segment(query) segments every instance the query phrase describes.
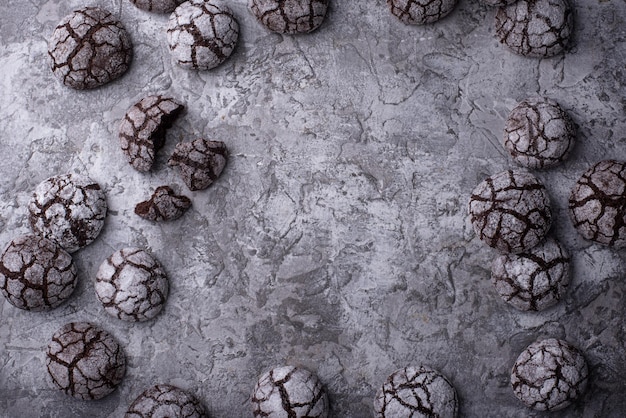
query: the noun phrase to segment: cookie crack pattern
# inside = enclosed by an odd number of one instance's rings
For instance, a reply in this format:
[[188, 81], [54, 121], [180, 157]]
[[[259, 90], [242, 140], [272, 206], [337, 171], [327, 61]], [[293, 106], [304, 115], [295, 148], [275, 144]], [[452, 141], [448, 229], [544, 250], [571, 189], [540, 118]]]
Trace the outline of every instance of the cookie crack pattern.
[[207, 189], [221, 174], [226, 164], [228, 157], [228, 151], [224, 143], [220, 141], [211, 141], [199, 138], [191, 142], [178, 143], [171, 157], [168, 162], [169, 166], [177, 167], [185, 183], [191, 191]]
[[135, 206], [135, 213], [143, 218], [154, 221], [170, 221], [180, 218], [191, 206], [191, 200], [183, 195], [176, 195], [174, 191], [168, 186], [160, 186], [155, 191], [152, 196], [148, 201], [141, 202]]
[[433, 23], [448, 15], [454, 8], [457, 2], [456, 0], [387, 0], [387, 3], [390, 8], [391, 13], [401, 20], [404, 24], [419, 25]]
[[286, 34], [296, 34], [309, 33], [317, 29], [322, 23], [326, 15], [328, 4], [328, 0], [250, 0], [250, 9], [260, 23], [261, 23], [270, 30], [274, 32]]
[[178, 5], [182, 4], [185, 0], [129, 0], [138, 8], [147, 11], [151, 12], [160, 13], [171, 13]]

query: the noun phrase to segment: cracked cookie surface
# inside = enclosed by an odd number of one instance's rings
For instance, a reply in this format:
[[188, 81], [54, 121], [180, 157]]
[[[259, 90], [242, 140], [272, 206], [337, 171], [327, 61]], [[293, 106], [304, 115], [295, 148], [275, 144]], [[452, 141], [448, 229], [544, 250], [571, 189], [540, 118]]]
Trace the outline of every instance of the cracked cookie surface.
[[48, 43], [48, 53], [52, 61], [52, 70], [55, 76], [61, 80], [64, 85], [77, 89], [90, 89], [98, 87], [110, 82], [122, 76], [128, 70], [132, 57], [132, 43], [129, 35], [121, 23], [109, 12], [103, 9], [95, 7], [86, 7], [75, 11], [63, 19], [55, 29]]
[[528, 98], [519, 103], [510, 113], [505, 125], [504, 142], [504, 147], [516, 162], [528, 168], [539, 169], [552, 167], [559, 164], [566, 159], [575, 141], [575, 129], [573, 123], [565, 111], [553, 100], [546, 98]]
[[572, 189], [569, 199], [569, 211], [570, 217], [577, 231], [586, 239], [602, 244], [619, 248], [626, 248], [626, 162], [611, 160], [605, 160], [597, 163], [583, 174]]
[[541, 242], [544, 238], [551, 225], [551, 214], [549, 197], [543, 184], [532, 174], [520, 171], [508, 170], [489, 177], [480, 183], [473, 191], [468, 205], [471, 222], [476, 233], [482, 241], [503, 253], [519, 253], [529, 250]]
[[177, 167], [181, 175], [183, 180], [190, 190], [194, 191], [208, 188], [221, 174], [226, 164], [228, 156], [228, 152], [224, 143], [220, 141], [212, 141], [199, 138], [191, 142], [184, 142], [177, 145], [171, 157], [168, 162], [169, 166]]
[[249, 7], [255, 17], [261, 23], [270, 30], [278, 33], [289, 34], [308, 33], [317, 29], [323, 23], [328, 7], [328, 0], [249, 0]]
[[132, 4], [133, 4], [138, 8], [146, 11], [158, 13], [171, 13], [178, 5], [182, 4], [185, 0], [130, 0]]
[[139, 171], [144, 172], [149, 171], [154, 163], [156, 152], [164, 145], [166, 130], [171, 127], [184, 108], [182, 104], [171, 98], [158, 95], [152, 95], [143, 98], [132, 106], [127, 112], [119, 127], [119, 137], [120, 145], [130, 164]]
[[447, 378], [437, 371], [425, 366], [414, 367], [409, 366], [392, 373], [377, 393], [374, 402], [374, 409], [378, 418], [402, 418], [406, 417], [421, 418], [439, 417], [444, 418], [453, 418], [457, 416], [458, 406], [458, 398], [454, 388]]
[[138, 248], [130, 247], [116, 251], [101, 264], [96, 275], [95, 284], [96, 295], [104, 307], [107, 313], [122, 320], [135, 322], [148, 320], [154, 317], [162, 310], [168, 295], [169, 285], [167, 277], [163, 269], [156, 259], [147, 252]]
[[570, 278], [570, 258], [562, 245], [552, 238], [548, 238], [544, 243], [534, 247], [525, 253], [502, 255], [494, 260], [491, 273], [492, 281], [497, 291], [506, 302], [518, 309], [526, 311], [539, 311], [557, 304], [565, 294]]
[[144, 218], [153, 221], [170, 221], [180, 218], [191, 206], [191, 200], [183, 195], [178, 195], [168, 186], [160, 186], [155, 191], [149, 200], [137, 204], [135, 208], [135, 213]]
[[105, 194], [98, 183], [85, 176], [74, 174], [66, 174], [51, 177], [45, 180], [36, 187], [31, 200], [28, 205], [29, 215], [29, 222], [34, 232], [56, 242], [68, 252], [72, 253], [94, 241], [99, 234], [103, 226], [107, 211], [107, 206]]
[[17, 308], [33, 311], [49, 310], [58, 306], [70, 297], [73, 292], [77, 282], [77, 271], [70, 255], [54, 242], [45, 238], [33, 235], [23, 235], [12, 240], [0, 257], [0, 289], [8, 301]]
[[272, 369], [262, 375], [255, 386], [252, 396], [253, 416], [258, 417], [283, 418], [326, 418], [328, 414], [328, 401], [327, 396], [317, 376], [305, 369], [292, 366], [281, 366]]
[[201, 0], [189, 0], [176, 8], [170, 17], [167, 28], [167, 37], [170, 51], [177, 64], [184, 68], [199, 70], [208, 70], [216, 67], [224, 62], [232, 53], [237, 43], [239, 32], [239, 26], [232, 11], [223, 3], [216, 0], [205, 1]]
[[490, 6], [505, 6], [513, 3], [519, 0], [479, 0], [480, 3]]
[[567, 0], [520, 0], [516, 2], [498, 9], [495, 19], [496, 35], [501, 42], [514, 52], [520, 55], [531, 57], [548, 57], [556, 55], [564, 51], [568, 43], [573, 27], [573, 14]]
[[126, 367], [126, 358], [121, 347], [111, 334], [90, 323], [84, 322], [73, 322], [65, 325], [54, 333], [47, 349], [47, 369], [55, 385], [66, 394], [79, 399], [88, 400], [100, 399], [109, 394], [120, 384], [124, 376]]
[[125, 415], [125, 418], [209, 418], [205, 409], [198, 399], [185, 391], [175, 386], [166, 384], [158, 384], [146, 390], [133, 401]]
[[566, 341], [550, 338], [530, 344], [518, 357], [513, 367], [511, 375], [511, 384], [516, 397], [530, 408], [542, 411], [555, 411], [565, 408], [582, 395], [586, 389], [588, 377], [588, 368], [584, 357], [580, 351]]
[[386, 0], [392, 14], [406, 24], [419, 25], [433, 23], [441, 19], [451, 13], [457, 3], [457, 0]]

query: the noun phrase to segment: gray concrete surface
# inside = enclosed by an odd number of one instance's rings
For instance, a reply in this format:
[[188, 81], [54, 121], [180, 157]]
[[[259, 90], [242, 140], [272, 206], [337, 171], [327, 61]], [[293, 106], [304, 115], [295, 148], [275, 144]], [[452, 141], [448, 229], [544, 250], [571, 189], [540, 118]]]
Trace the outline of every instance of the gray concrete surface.
[[[74, 254], [81, 280], [70, 301], [48, 313], [21, 312], [0, 297], [0, 414], [4, 417], [121, 417], [134, 398], [154, 383], [170, 383], [189, 390], [201, 399], [213, 418], [251, 417], [249, 398], [257, 375], [280, 363], [302, 365], [318, 373], [329, 394], [333, 417], [371, 418], [373, 395], [389, 373], [405, 365], [425, 363], [445, 373], [459, 392], [461, 417], [626, 417], [625, 253], [587, 242], [576, 234], [566, 213], [569, 190], [583, 171], [602, 158], [626, 159], [626, 0], [574, 0], [577, 28], [570, 53], [549, 59], [528, 59], [511, 54], [494, 39], [493, 9], [465, 0], [445, 20], [427, 27], [406, 27], [388, 12], [384, 0], [333, 0], [325, 24], [311, 35], [292, 37], [268, 33], [249, 13], [245, 0], [229, 1], [241, 25], [240, 43], [231, 59], [214, 71], [197, 73], [173, 66], [163, 32], [168, 17], [141, 12], [125, 0], [4, 0], [0, 7], [0, 243], [4, 246], [16, 235], [28, 232], [26, 205], [35, 186], [49, 176], [69, 172], [86, 173], [106, 188], [109, 212], [103, 232], [93, 244]], [[573, 156], [561, 167], [536, 173], [550, 191], [555, 221], [550, 233], [564, 243], [573, 258], [573, 280], [564, 302], [542, 313], [519, 313], [499, 299], [488, 277], [495, 252], [481, 243], [470, 228], [466, 207], [470, 191], [485, 176], [515, 166], [500, 144], [506, 116], [518, 100], [538, 93], [555, 99], [570, 113], [579, 129]], [[135, 57], [129, 72], [122, 79], [95, 91], [76, 92], [59, 84], [48, 67], [46, 39], [62, 16], [86, 4], [103, 6], [118, 15], [134, 39]], [[128, 355], [128, 374], [112, 395], [95, 402], [76, 401], [53, 389], [45, 369], [44, 347], [55, 330], [71, 320], [90, 320], [116, 335]], [[590, 388], [582, 400], [561, 413], [545, 414], [526, 410], [509, 388], [509, 371], [517, 355], [536, 338], [552, 336], [565, 339], [582, 349], [591, 368]], [[132, 324], [108, 316], [96, 298], [93, 283], [98, 266], [111, 252], [129, 245], [147, 248], [162, 262], [171, 280], [171, 294], [162, 313], [147, 323]], [[117, 143], [117, 125], [130, 105], [148, 93], [167, 93], [185, 102], [188, 108], [173, 128], [151, 174], [137, 173], [126, 161]], [[208, 190], [190, 193], [166, 161], [177, 142], [199, 136], [226, 141], [232, 156], [221, 179]], [[193, 199], [193, 209], [178, 221], [157, 226], [134, 215], [133, 207], [163, 183], [172, 185]]]

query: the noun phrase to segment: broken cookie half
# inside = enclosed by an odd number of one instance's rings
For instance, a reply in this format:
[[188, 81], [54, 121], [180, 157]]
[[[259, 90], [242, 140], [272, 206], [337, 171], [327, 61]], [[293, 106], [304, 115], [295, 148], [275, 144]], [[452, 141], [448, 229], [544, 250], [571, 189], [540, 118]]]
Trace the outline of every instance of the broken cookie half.
[[155, 191], [150, 199], [136, 205], [135, 210], [136, 214], [146, 219], [153, 221], [170, 221], [180, 218], [191, 206], [191, 200], [183, 195], [176, 195], [173, 189], [168, 186], [160, 186]]
[[221, 174], [226, 164], [228, 156], [228, 152], [224, 143], [220, 141], [213, 141], [199, 138], [191, 142], [185, 142], [177, 144], [174, 152], [168, 162], [168, 165], [177, 167], [183, 180], [191, 191], [202, 190], [208, 188]]
[[150, 170], [154, 162], [156, 153], [165, 143], [165, 132], [174, 122], [184, 109], [184, 105], [172, 98], [156, 95], [152, 95], [143, 98], [132, 106], [127, 112], [119, 127], [119, 138], [121, 147], [131, 165], [139, 171], [146, 172]]

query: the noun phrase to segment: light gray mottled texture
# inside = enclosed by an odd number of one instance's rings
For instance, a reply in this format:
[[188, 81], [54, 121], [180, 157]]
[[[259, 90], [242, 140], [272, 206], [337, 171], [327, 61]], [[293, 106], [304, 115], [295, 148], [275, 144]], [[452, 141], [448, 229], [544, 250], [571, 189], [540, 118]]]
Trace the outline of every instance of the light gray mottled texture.
[[[551, 336], [569, 341], [584, 352], [590, 369], [589, 387], [578, 403], [549, 417], [619, 416], [626, 408], [625, 252], [584, 240], [573, 228], [567, 210], [569, 192], [581, 174], [598, 161], [626, 155], [626, 119], [622, 91], [626, 81], [626, 2], [572, 0], [577, 15], [572, 51], [546, 60], [530, 59], [508, 52], [493, 36], [494, 9], [465, 0], [445, 19], [422, 28], [404, 25], [391, 15], [384, 0], [331, 1], [324, 24], [307, 36], [283, 36], [268, 32], [249, 12], [246, 0], [229, 1], [242, 29], [238, 47], [228, 61], [209, 72], [186, 71], [171, 62], [164, 30], [168, 16], [143, 12], [125, 0], [93, 0], [93, 4], [108, 8], [122, 21], [134, 41], [135, 60], [125, 76], [96, 90], [78, 92], [60, 85], [48, 68], [46, 38], [63, 16], [84, 5], [82, 0], [7, 0], [0, 3], [0, 169], [0, 243], [4, 246], [14, 237], [29, 231], [26, 206], [35, 186], [49, 176], [67, 172], [86, 173], [105, 189], [110, 210], [99, 238], [74, 255], [80, 280], [69, 301], [45, 314], [21, 311], [0, 300], [0, 412], [13, 417], [122, 416], [137, 395], [157, 382], [169, 383], [195, 394], [213, 418], [250, 416], [250, 394], [259, 375], [276, 364], [297, 364], [316, 373], [328, 392], [332, 418], [372, 418], [374, 393], [389, 373], [412, 364], [428, 364], [450, 379], [459, 395], [459, 417], [548, 417], [545, 413], [528, 411], [514, 396], [508, 379], [516, 357], [534, 340]], [[553, 233], [572, 257], [572, 277], [566, 297], [554, 308], [540, 313], [518, 312], [503, 305], [490, 282], [490, 263], [498, 255], [475, 236], [465, 209], [472, 188], [489, 175], [515, 166], [500, 143], [506, 117], [515, 104], [532, 94], [554, 98], [578, 125], [577, 147], [561, 166], [534, 173], [548, 188], [553, 210]], [[44, 352], [50, 335], [68, 321], [90, 321], [113, 333], [128, 357], [127, 376], [113, 393], [95, 404], [73, 401], [47, 385]], [[170, 293], [163, 311], [152, 322], [128, 324], [104, 313], [91, 284], [101, 260], [123, 246], [147, 247], [169, 273]], [[227, 140], [231, 158], [221, 177], [208, 189], [191, 193], [192, 207], [181, 219], [166, 223], [150, 223], [135, 216], [134, 205], [163, 183], [181, 191], [187, 188], [167, 162], [177, 142], [201, 137]], [[117, 138], [119, 123], [130, 106], [148, 94], [164, 94], [185, 102], [187, 111], [171, 128], [150, 174], [137, 173], [122, 156]]]

